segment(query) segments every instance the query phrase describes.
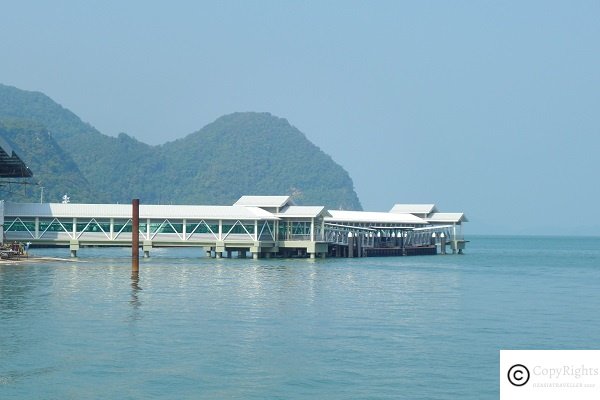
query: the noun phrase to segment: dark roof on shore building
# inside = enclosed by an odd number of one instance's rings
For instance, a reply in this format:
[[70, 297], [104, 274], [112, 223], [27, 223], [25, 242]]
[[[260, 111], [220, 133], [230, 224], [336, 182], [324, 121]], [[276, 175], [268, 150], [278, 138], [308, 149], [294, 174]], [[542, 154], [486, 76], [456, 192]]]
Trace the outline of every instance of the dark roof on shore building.
[[25, 178], [34, 176], [32, 172], [13, 150], [11, 146], [0, 136], [0, 178]]

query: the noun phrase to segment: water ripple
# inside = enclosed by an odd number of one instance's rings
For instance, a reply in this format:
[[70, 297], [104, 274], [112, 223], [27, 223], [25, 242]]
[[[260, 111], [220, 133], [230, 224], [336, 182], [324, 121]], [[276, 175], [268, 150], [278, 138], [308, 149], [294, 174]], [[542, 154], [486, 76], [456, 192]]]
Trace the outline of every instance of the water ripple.
[[502, 348], [599, 348], [600, 323], [594, 318], [600, 305], [597, 241], [552, 241], [536, 238], [523, 239], [481, 238], [473, 240], [467, 255], [377, 259], [281, 260], [214, 260], [198, 257], [195, 250], [163, 249], [148, 260], [142, 260], [140, 276], [132, 276], [126, 254], [120, 250], [83, 249], [81, 259], [74, 263], [0, 265], [0, 391], [3, 398], [223, 398], [324, 398], [497, 399], [498, 350]]

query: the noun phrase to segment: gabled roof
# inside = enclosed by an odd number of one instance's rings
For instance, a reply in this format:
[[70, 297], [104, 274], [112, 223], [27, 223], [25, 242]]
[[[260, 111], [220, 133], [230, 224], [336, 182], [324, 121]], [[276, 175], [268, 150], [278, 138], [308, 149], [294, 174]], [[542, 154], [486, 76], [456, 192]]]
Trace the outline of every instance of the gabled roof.
[[326, 217], [330, 216], [324, 206], [287, 206], [281, 211], [277, 215], [277, 216], [289, 218], [315, 218], [321, 215]]
[[[42, 217], [65, 218], [78, 217], [113, 218], [132, 218], [132, 206], [128, 204], [88, 204], [70, 203], [66, 204], [60, 203], [16, 203], [6, 202], [4, 214], [8, 216], [33, 217], [37, 216]], [[140, 207], [140, 218], [178, 218], [214, 220], [220, 219], [225, 220], [275, 220], [279, 219], [274, 214], [257, 207], [225, 206], [164, 205], [142, 205]]]
[[290, 196], [248, 196], [244, 195], [239, 200], [234, 203], [234, 206], [244, 206], [265, 207], [280, 208], [288, 204], [292, 205], [293, 203]]
[[437, 212], [438, 211], [435, 204], [395, 204], [390, 211], [392, 213], [398, 213], [421, 214], [429, 214], [433, 212]]
[[427, 224], [427, 222], [423, 219], [408, 213], [396, 213], [374, 212], [354, 211], [328, 210], [332, 217], [326, 217], [324, 221], [334, 223], [346, 222], [357, 223], [384, 224], [398, 224], [421, 225]]
[[32, 172], [26, 165], [16, 154], [8, 143], [0, 136], [0, 177], [15, 178], [24, 178], [33, 176]]
[[436, 212], [429, 216], [426, 220], [433, 223], [455, 223], [468, 222], [467, 216], [463, 213], [442, 213]]

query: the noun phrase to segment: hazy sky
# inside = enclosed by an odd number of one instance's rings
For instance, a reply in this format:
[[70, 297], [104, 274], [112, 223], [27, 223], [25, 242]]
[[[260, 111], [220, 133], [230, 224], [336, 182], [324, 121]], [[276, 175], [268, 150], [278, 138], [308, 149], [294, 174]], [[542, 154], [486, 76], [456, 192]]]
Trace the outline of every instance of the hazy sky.
[[600, 192], [598, 158], [600, 136], [600, 1], [393, 1], [389, 2], [315, 1], [52, 1], [1, 1], [0, 46], [0, 82], [23, 89], [41, 91], [108, 135], [127, 133], [146, 143], [158, 144], [180, 138], [229, 113], [237, 111], [266, 111], [286, 119], [349, 171], [365, 210], [388, 210], [397, 202], [434, 202], [443, 211], [465, 211], [470, 219], [466, 233], [600, 234], [600, 213], [596, 210]]

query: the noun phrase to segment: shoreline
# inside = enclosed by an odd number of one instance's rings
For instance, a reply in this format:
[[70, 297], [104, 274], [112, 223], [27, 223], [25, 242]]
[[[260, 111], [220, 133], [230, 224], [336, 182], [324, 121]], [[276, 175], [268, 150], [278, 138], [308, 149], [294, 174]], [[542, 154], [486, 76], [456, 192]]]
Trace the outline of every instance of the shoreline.
[[80, 260], [69, 258], [53, 257], [43, 256], [22, 256], [16, 260], [16, 258], [10, 259], [0, 259], [0, 266], [4, 265], [8, 265], [25, 263], [29, 262], [33, 263], [46, 262], [76, 262]]

